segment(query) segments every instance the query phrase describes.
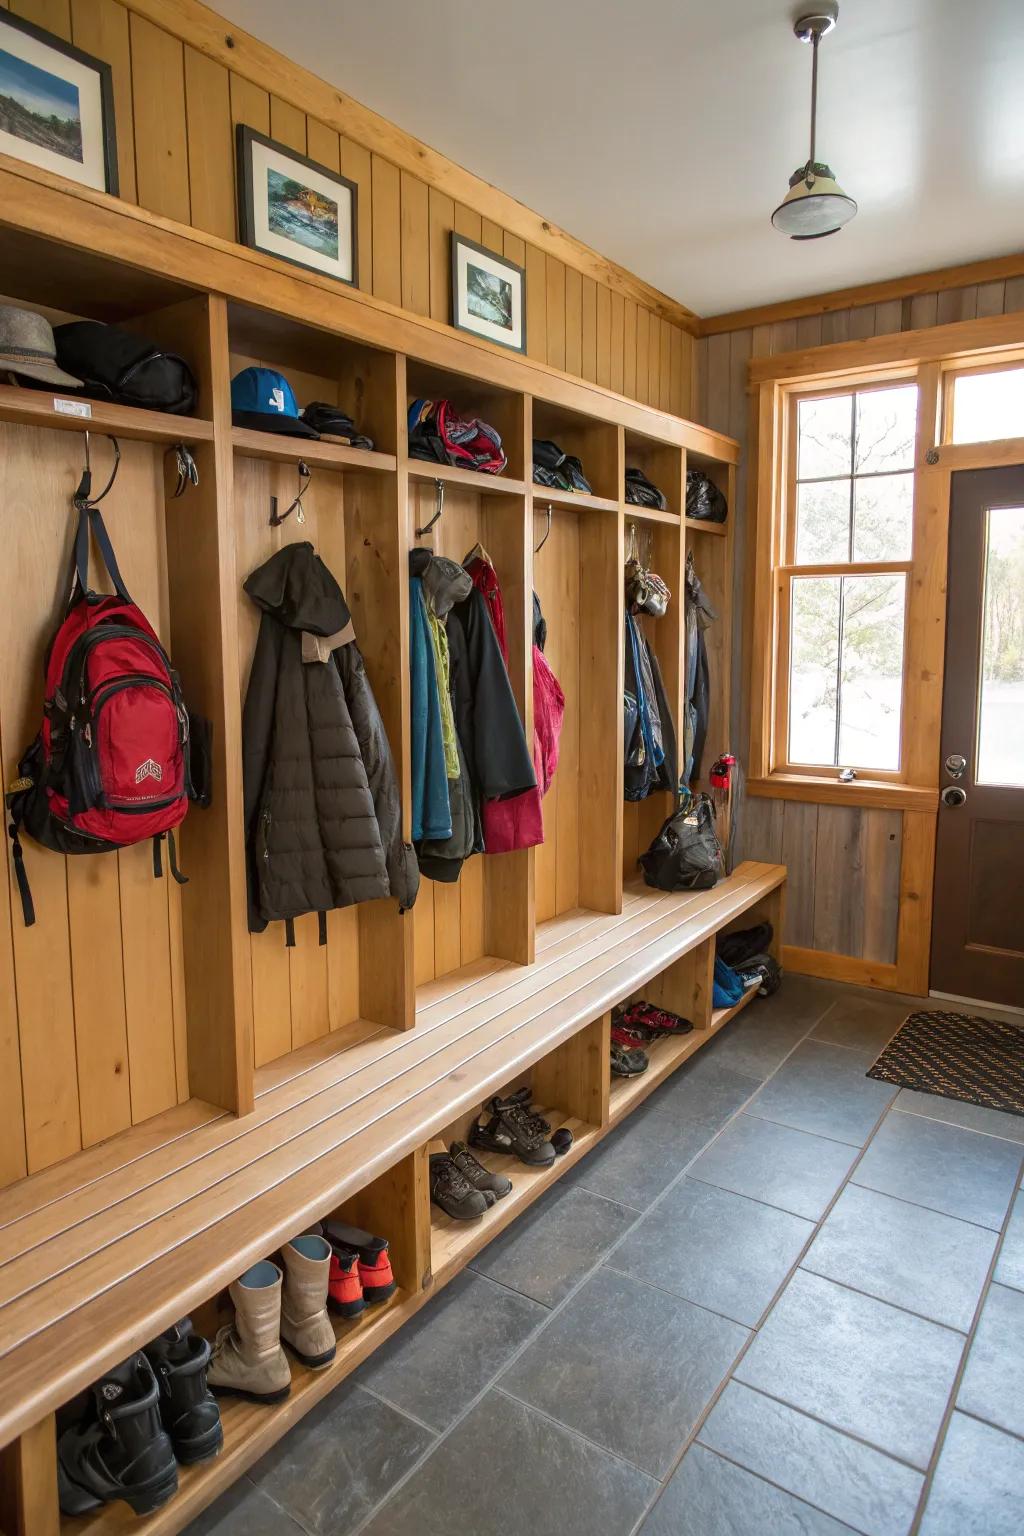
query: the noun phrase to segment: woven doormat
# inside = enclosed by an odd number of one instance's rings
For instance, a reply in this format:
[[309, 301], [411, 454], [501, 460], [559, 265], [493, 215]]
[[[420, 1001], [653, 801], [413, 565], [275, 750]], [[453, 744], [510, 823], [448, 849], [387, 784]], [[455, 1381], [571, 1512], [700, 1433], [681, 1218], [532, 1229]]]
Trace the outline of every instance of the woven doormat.
[[1024, 1115], [1024, 1029], [976, 1016], [942, 1011], [921, 1011], [909, 1016], [866, 1074], [870, 1077], [933, 1095]]

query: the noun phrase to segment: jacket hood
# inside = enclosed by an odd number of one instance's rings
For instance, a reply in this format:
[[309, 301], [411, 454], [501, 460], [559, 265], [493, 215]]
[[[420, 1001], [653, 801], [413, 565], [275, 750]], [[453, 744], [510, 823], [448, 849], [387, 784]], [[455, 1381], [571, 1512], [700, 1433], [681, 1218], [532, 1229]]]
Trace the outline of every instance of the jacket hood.
[[276, 619], [285, 627], [324, 636], [334, 635], [349, 623], [351, 615], [340, 587], [332, 574], [316, 554], [311, 543], [302, 542], [287, 545], [251, 574], [244, 583], [244, 590], [259, 608]]
[[464, 568], [446, 557], [433, 556], [422, 576], [423, 589], [437, 618], [443, 618], [456, 602], [465, 601], [473, 587], [472, 578]]

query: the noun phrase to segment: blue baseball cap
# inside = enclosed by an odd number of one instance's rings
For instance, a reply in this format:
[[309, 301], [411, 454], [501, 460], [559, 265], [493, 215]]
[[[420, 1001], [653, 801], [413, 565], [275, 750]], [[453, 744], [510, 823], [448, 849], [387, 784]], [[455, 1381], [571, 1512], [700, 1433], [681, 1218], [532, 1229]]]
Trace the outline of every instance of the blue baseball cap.
[[285, 377], [275, 370], [253, 366], [240, 371], [231, 382], [232, 419], [236, 426], [268, 432], [318, 439], [319, 434], [301, 419], [293, 390]]

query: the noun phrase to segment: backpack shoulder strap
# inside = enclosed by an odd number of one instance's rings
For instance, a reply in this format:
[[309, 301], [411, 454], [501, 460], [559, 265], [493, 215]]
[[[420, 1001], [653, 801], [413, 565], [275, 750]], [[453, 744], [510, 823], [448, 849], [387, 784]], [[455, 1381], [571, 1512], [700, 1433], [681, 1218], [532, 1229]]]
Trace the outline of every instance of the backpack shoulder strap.
[[116, 594], [127, 604], [132, 601], [120, 572], [110, 539], [105, 527], [99, 508], [85, 500], [76, 501], [79, 517], [74, 547], [72, 587], [69, 608], [78, 595], [85, 596], [90, 592], [88, 577], [89, 538], [90, 530], [94, 536], [105, 568], [114, 586]]

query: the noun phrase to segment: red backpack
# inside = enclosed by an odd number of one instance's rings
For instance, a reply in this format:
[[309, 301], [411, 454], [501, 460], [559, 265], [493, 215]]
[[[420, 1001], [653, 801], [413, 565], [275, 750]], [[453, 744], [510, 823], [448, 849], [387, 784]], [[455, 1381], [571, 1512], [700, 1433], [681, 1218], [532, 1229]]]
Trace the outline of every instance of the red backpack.
[[[127, 593], [98, 506], [76, 497], [79, 517], [74, 553], [72, 586], [66, 614], [50, 645], [45, 662], [45, 696], [41, 729], [19, 764], [19, 777], [7, 795], [15, 868], [27, 927], [36, 920], [19, 835], [22, 828], [43, 847], [65, 854], [103, 853], [153, 838], [155, 875], [162, 875], [160, 844], [168, 836], [171, 872], [179, 883], [186, 883], [177, 867], [172, 830], [184, 819], [192, 790], [188, 762], [189, 719], [177, 674], [151, 625]], [[87, 587], [90, 528], [116, 592], [112, 595], [97, 594]]]

